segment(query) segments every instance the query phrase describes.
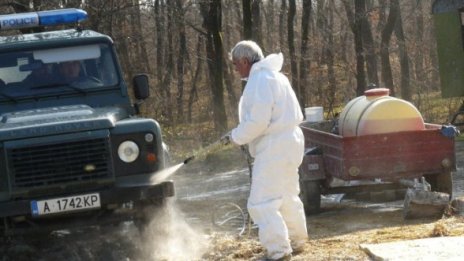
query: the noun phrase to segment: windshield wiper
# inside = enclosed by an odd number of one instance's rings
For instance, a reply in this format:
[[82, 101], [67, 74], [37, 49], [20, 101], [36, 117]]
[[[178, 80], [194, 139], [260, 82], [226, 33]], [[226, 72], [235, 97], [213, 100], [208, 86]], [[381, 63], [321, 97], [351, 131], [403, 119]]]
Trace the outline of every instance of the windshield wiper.
[[54, 84], [49, 84], [36, 86], [29, 88], [32, 89], [45, 89], [59, 87], [66, 87], [76, 91], [82, 94], [86, 95], [87, 93], [88, 92], [78, 87], [71, 85], [60, 83], [56, 83]]

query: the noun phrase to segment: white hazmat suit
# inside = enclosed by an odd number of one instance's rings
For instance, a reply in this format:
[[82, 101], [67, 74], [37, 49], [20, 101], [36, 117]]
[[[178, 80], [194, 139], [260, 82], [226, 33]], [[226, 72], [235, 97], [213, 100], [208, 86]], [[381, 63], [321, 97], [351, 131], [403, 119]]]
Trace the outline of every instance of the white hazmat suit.
[[301, 247], [308, 239], [305, 215], [303, 205], [299, 197], [299, 183], [298, 168], [302, 161], [304, 152], [304, 138], [301, 130], [298, 125], [302, 122], [303, 116], [298, 101], [287, 77], [280, 73], [283, 63], [283, 55], [280, 53], [271, 55], [252, 65], [246, 85], [239, 104], [239, 125], [231, 131], [231, 138], [238, 145], [249, 144], [250, 154], [255, 158], [252, 173], [251, 189], [248, 201], [248, 210], [253, 220], [259, 226], [259, 237], [260, 241], [267, 251], [268, 258], [275, 259], [280, 258], [291, 253], [293, 249]]

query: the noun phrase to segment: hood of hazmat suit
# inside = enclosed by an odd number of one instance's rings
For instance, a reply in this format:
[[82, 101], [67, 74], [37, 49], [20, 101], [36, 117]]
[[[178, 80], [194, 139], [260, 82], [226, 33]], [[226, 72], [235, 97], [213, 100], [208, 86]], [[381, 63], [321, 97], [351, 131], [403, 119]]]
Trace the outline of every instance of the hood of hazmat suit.
[[253, 166], [250, 196], [248, 202], [248, 209], [254, 221], [258, 224], [260, 241], [267, 248], [269, 258], [276, 258], [291, 253], [290, 240], [294, 244], [300, 244], [305, 241], [307, 237], [305, 216], [302, 203], [298, 196], [299, 192], [299, 185], [298, 166], [301, 164], [304, 152], [304, 138], [299, 125], [304, 118], [296, 96], [287, 77], [280, 72], [283, 64], [283, 55], [279, 53], [270, 55], [253, 65], [250, 71], [249, 77], [239, 104], [239, 124], [231, 133], [233, 141], [239, 145], [248, 144], [251, 155], [255, 158]]

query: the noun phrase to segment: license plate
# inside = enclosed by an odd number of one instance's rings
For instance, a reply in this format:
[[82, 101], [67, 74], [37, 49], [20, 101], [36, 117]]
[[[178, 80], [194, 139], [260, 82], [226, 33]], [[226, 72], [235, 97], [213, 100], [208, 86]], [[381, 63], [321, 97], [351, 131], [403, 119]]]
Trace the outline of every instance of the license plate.
[[319, 164], [315, 163], [311, 163], [313, 164], [308, 164], [308, 170], [312, 171], [317, 170], [319, 170]]
[[35, 201], [31, 201], [32, 216], [41, 216], [58, 213], [70, 212], [84, 210], [89, 209], [100, 208], [101, 206], [99, 193], [91, 193], [93, 194], [88, 194], [66, 197]]

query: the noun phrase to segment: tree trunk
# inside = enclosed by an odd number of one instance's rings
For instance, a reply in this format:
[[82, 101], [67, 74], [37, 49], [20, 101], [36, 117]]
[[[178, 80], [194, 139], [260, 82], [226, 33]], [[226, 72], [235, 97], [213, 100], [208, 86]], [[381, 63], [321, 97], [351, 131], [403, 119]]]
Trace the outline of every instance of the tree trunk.
[[252, 38], [265, 52], [262, 42], [261, 28], [260, 7], [261, 0], [253, 0], [252, 3], [251, 7], [252, 17]]
[[179, 32], [179, 49], [177, 61], [177, 73], [178, 77], [177, 86], [177, 118], [178, 122], [184, 122], [184, 114], [183, 110], [184, 106], [183, 102], [184, 94], [184, 79], [185, 71], [184, 60], [187, 60], [188, 54], [186, 36], [184, 21], [184, 12], [182, 4], [182, 0], [176, 0], [176, 13], [177, 13], [176, 17], [177, 25]]
[[243, 39], [247, 40], [251, 40], [252, 38], [252, 10], [251, 5], [252, 0], [242, 0], [243, 18]]
[[224, 94], [223, 71], [223, 48], [221, 30], [222, 26], [221, 19], [221, 0], [213, 0], [211, 1], [204, 1], [200, 2], [200, 6], [203, 19], [203, 25], [207, 32], [208, 37], [206, 44], [206, 50], [208, 63], [209, 73], [212, 81], [211, 85], [213, 108], [213, 119], [216, 130], [221, 133], [225, 132], [227, 129], [227, 117], [225, 112], [224, 99], [223, 92]]
[[363, 31], [363, 27], [362, 18], [365, 14], [365, 0], [355, 0], [355, 10], [354, 29], [353, 33], [354, 33], [355, 42], [356, 64], [357, 73], [356, 75], [357, 83], [357, 87], [356, 92], [358, 96], [363, 95], [366, 88], [365, 79], [364, 61], [363, 50], [363, 43], [362, 39]]
[[286, 0], [281, 0], [280, 12], [279, 17], [279, 38], [280, 48], [281, 52], [284, 52], [285, 42], [285, 40], [283, 36], [285, 35], [285, 25], [287, 9]]
[[391, 96], [395, 96], [395, 90], [394, 86], [392, 73], [390, 59], [389, 47], [392, 33], [397, 19], [398, 11], [392, 0], [390, 3], [390, 8], [386, 23], [382, 30], [381, 35], [381, 45], [380, 52], [382, 68], [382, 81], [385, 85], [385, 87], [390, 89]]
[[[165, 64], [162, 65], [163, 71], [163, 79], [161, 83], [160, 89], [164, 91], [163, 108], [163, 113], [166, 118], [166, 124], [173, 124], [173, 108], [171, 107], [172, 103], [171, 85], [173, 78], [173, 72], [175, 71], [174, 64], [173, 52], [174, 54], [173, 33], [168, 33], [166, 37], [167, 39], [167, 48], [165, 51]], [[166, 6], [167, 8], [167, 32], [174, 32], [174, 23], [175, 23], [173, 15], [174, 13], [174, 8], [172, 2], [168, 1]]]
[[423, 7], [421, 1], [415, 2], [413, 3], [417, 5], [415, 9], [416, 10], [415, 15], [415, 26], [416, 32], [414, 35], [415, 41], [414, 39], [415, 46], [414, 51], [415, 49], [414, 56], [414, 69], [413, 78], [415, 82], [417, 82], [418, 93], [419, 95], [423, 89], [424, 91], [427, 87], [425, 84], [426, 80], [427, 82], [426, 75], [424, 72], [424, 67], [425, 61], [423, 53], [420, 51], [422, 46], [424, 45], [424, 26]]
[[265, 5], [264, 12], [265, 12], [264, 16], [266, 29], [265, 33], [265, 37], [262, 38], [263, 42], [266, 41], [264, 44], [268, 47], [269, 50], [275, 50], [276, 42], [275, 36], [276, 34], [275, 30], [276, 26], [275, 17], [276, 19], [275, 11], [274, 0], [269, 0], [263, 4]]
[[192, 124], [192, 120], [193, 102], [197, 99], [198, 99], [197, 91], [197, 87], [199, 82], [201, 78], [202, 66], [203, 62], [202, 55], [202, 50], [204, 50], [204, 37], [201, 35], [199, 35], [196, 49], [196, 53], [198, 54], [197, 58], [197, 62], [194, 76], [192, 82], [192, 86], [189, 94], [188, 105], [188, 122]]
[[375, 45], [374, 40], [372, 34], [371, 27], [370, 23], [368, 19], [368, 14], [365, 9], [363, 14], [361, 18], [362, 28], [363, 45], [366, 55], [366, 59], [367, 79], [369, 84], [374, 84], [377, 86], [379, 85], [379, 81], [377, 73], [378, 73], [377, 66], [377, 56], [375, 50]]
[[351, 7], [348, 0], [344, 0], [343, 2], [352, 31], [354, 35], [355, 44], [356, 64], [356, 78], [357, 82], [356, 95], [359, 96], [363, 95], [365, 90], [366, 85], [365, 81], [364, 58], [363, 54], [362, 27], [362, 17], [365, 12], [365, 0], [355, 0], [355, 13], [352, 12]]
[[300, 103], [303, 108], [309, 104], [305, 94], [311, 90], [309, 82], [310, 72], [310, 60], [308, 44], [309, 44], [309, 27], [311, 10], [312, 6], [312, 0], [308, 0], [303, 2], [303, 8], [301, 29], [302, 33], [301, 38], [301, 46], [300, 69], [300, 91], [301, 89], [300, 96]]
[[155, 42], [156, 52], [156, 74], [158, 83], [161, 83], [163, 79], [164, 59], [163, 53], [164, 49], [164, 33], [167, 29], [163, 27], [165, 23], [164, 16], [164, 5], [161, 0], [155, 0], [154, 12], [155, 26], [155, 30], [156, 30], [155, 34], [156, 38], [154, 42]]
[[299, 87], [298, 78], [299, 78], [298, 73], [298, 69], [297, 60], [295, 52], [294, 40], [294, 23], [296, 12], [296, 5], [295, 0], [289, 0], [289, 7], [287, 23], [287, 38], [291, 67], [291, 83], [297, 97], [301, 105], [301, 95]]
[[141, 16], [142, 16], [140, 8], [142, 8], [138, 5], [138, 1], [134, 5], [135, 12], [133, 15], [133, 19], [134, 23], [136, 26], [135, 31], [135, 35], [139, 52], [139, 59], [141, 62], [141, 67], [139, 72], [147, 72], [151, 71], [150, 68], [150, 63], [148, 59], [149, 57], [147, 52], [146, 45], [142, 31], [143, 26], [142, 28]]
[[329, 115], [334, 115], [333, 110], [335, 106], [336, 96], [336, 81], [334, 65], [335, 61], [334, 54], [334, 50], [335, 50], [333, 33], [334, 23], [334, 9], [335, 7], [334, 0], [329, 0], [328, 12], [327, 33], [327, 40], [328, 42], [326, 52], [328, 71], [328, 92], [327, 99], [328, 103], [327, 110]]
[[[224, 77], [225, 87], [227, 91], [227, 96], [229, 100], [228, 106], [226, 106], [226, 110], [229, 116], [229, 118], [231, 114], [234, 119], [238, 119], [237, 110], [238, 101], [237, 100], [237, 96], [234, 90], [233, 77], [234, 70], [232, 62], [226, 62], [224, 65]], [[234, 15], [237, 9], [240, 9], [239, 3], [236, 1], [230, 1], [224, 4], [227, 6], [236, 5], [231, 8], [226, 8], [223, 10], [224, 22], [225, 32], [232, 32], [234, 29], [234, 21], [236, 21]], [[224, 34], [224, 45], [230, 47], [234, 46], [236, 42], [232, 42], [233, 35], [229, 34]], [[228, 51], [224, 51], [224, 61], [229, 61], [229, 55]], [[238, 18], [240, 18], [241, 17], [239, 14]]]
[[410, 82], [409, 61], [408, 52], [406, 46], [406, 40], [404, 34], [402, 21], [400, 5], [398, 0], [393, 0], [393, 3], [397, 6], [398, 14], [396, 21], [395, 30], [395, 34], [397, 38], [399, 47], [399, 51], [401, 71], [401, 96], [403, 99], [411, 101], [412, 97], [410, 86]]

